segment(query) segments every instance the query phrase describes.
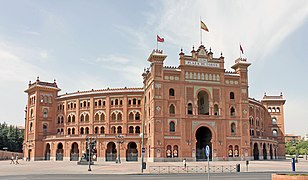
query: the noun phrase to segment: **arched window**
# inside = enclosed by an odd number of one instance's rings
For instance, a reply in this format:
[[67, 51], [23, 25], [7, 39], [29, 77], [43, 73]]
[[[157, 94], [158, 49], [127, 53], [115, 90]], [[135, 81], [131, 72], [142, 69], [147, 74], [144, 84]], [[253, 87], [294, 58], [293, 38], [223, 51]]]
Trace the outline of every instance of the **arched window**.
[[72, 134], [71, 133], [71, 129], [69, 127], [67, 133], [68, 131], [68, 135]]
[[130, 112], [129, 115], [129, 120], [133, 120], [134, 119], [134, 115], [133, 112]]
[[122, 113], [118, 113], [117, 116], [117, 120], [120, 121], [122, 120]]
[[68, 119], [68, 123], [72, 122], [71, 121], [71, 116], [69, 114]]
[[112, 99], [111, 102], [111, 106], [113, 106], [114, 101]]
[[193, 114], [193, 110], [192, 103], [188, 103], [187, 112], [187, 114], [191, 114], [189, 115]]
[[89, 128], [87, 126], [85, 129], [85, 133], [88, 134], [89, 134]]
[[178, 146], [176, 144], [173, 148], [173, 157], [176, 158], [178, 157]]
[[200, 91], [198, 94], [198, 114], [203, 115], [209, 115], [209, 98], [208, 94], [204, 91]]
[[85, 116], [85, 121], [88, 122], [89, 120], [89, 115], [87, 113]]
[[234, 150], [234, 155], [235, 157], [239, 157], [239, 146], [237, 145], [235, 145]]
[[137, 103], [135, 97], [133, 100], [133, 105], [137, 105], [135, 104]]
[[84, 128], [82, 126], [80, 129], [80, 134], [84, 134]]
[[168, 145], [166, 149], [166, 157], [168, 158], [172, 158], [172, 149], [171, 145]]
[[115, 99], [115, 104], [117, 107], [118, 103], [118, 99]]
[[124, 105], [123, 104], [123, 101], [121, 99], [119, 102], [120, 106]]
[[98, 101], [98, 106], [101, 106], [102, 102], [101, 104], [101, 100]]
[[116, 128], [117, 127], [113, 126], [111, 128], [111, 133], [114, 134], [116, 133]]
[[278, 106], [276, 109], [276, 112], [280, 113], [278, 112], [280, 112], [280, 108]]
[[96, 112], [94, 120], [97, 121], [99, 121], [99, 114], [97, 113]]
[[273, 117], [272, 120], [272, 124], [275, 124], [273, 125], [277, 124], [277, 120], [276, 117]]
[[219, 115], [219, 108], [217, 104], [215, 104], [214, 107], [214, 115], [217, 116]]
[[135, 120], [140, 120], [140, 113], [138, 111], [135, 115]]
[[172, 103], [169, 107], [169, 114], [175, 114], [175, 107]]
[[45, 108], [43, 110], [43, 117], [46, 118], [48, 117], [48, 110], [49, 109]]
[[172, 120], [169, 124], [169, 132], [175, 132], [175, 124]]
[[101, 115], [101, 121], [105, 121], [105, 114], [103, 112]]
[[97, 127], [95, 127], [95, 134], [98, 134], [99, 130], [99, 128]]
[[272, 109], [272, 112], [276, 112], [276, 108], [274, 106]]
[[234, 92], [230, 92], [230, 99], [233, 100], [235, 99]]
[[133, 133], [134, 131], [134, 130], [133, 126], [130, 126], [129, 129], [129, 133]]
[[173, 88], [170, 88], [169, 91], [169, 96], [174, 97], [175, 96], [175, 92]]
[[72, 134], [75, 134], [75, 128], [72, 128]]
[[116, 114], [113, 112], [111, 116], [111, 120], [115, 121], [116, 119]]
[[229, 157], [233, 157], [233, 146], [231, 145], [229, 145], [228, 154]]
[[234, 107], [231, 107], [230, 110], [230, 114], [231, 116], [235, 116], [235, 111]]
[[83, 107], [86, 107], [87, 103], [86, 105], [86, 101], [83, 101]]
[[275, 128], [272, 132], [273, 132], [273, 136], [276, 137], [278, 136], [278, 132]]
[[139, 134], [140, 132], [140, 127], [138, 126], [136, 126], [135, 131], [136, 134]]
[[138, 100], [138, 105], [142, 104], [141, 103], [141, 100], [139, 98]]
[[131, 100], [129, 98], [128, 103], [130, 106], [131, 104]]
[[122, 133], [122, 128], [123, 127], [119, 126], [117, 128], [117, 133], [120, 134]]
[[64, 123], [64, 119], [62, 115], [61, 117], [61, 123], [63, 124]]
[[231, 133], [234, 134], [236, 133], [236, 127], [235, 123], [231, 123]]
[[102, 126], [100, 129], [100, 134], [104, 134], [105, 132], [105, 128]]
[[57, 120], [57, 124], [60, 124], [60, 117], [58, 117]]
[[84, 115], [82, 113], [80, 121], [83, 122], [84, 122]]
[[75, 122], [75, 115], [72, 115], [72, 122]]
[[272, 112], [271, 107], [268, 107], [268, 112]]
[[43, 126], [43, 136], [46, 136], [47, 134], [47, 124], [44, 123]]

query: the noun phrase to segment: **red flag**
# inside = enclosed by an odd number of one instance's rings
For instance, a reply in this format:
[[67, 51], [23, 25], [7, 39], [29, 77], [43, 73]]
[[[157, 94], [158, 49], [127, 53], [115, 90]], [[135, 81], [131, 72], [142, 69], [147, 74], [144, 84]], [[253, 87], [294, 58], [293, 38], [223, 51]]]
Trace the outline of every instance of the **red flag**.
[[158, 34], [157, 36], [157, 42], [164, 42], [164, 38], [161, 38]]
[[242, 46], [240, 44], [240, 50], [242, 54], [244, 54]]

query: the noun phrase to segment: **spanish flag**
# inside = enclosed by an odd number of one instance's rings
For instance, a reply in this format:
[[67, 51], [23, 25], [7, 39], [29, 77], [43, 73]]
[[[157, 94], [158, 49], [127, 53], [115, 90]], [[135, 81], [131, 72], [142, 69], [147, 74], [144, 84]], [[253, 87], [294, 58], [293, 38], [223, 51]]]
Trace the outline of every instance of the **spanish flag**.
[[205, 23], [201, 21], [201, 29], [205, 30], [205, 31], [209, 32], [209, 30], [205, 24]]

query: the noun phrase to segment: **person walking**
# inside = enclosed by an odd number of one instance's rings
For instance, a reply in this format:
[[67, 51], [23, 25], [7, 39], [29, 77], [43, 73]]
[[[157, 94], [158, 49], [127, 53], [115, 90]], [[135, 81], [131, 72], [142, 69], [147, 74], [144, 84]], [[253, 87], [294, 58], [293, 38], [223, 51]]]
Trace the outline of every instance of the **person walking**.
[[186, 159], [184, 157], [183, 162], [183, 166], [185, 170], [186, 168]]
[[14, 159], [14, 155], [12, 153], [11, 160], [10, 164], [13, 164], [11, 163], [15, 164]]
[[18, 154], [16, 154], [16, 159], [15, 163], [16, 165], [19, 164], [18, 159], [18, 157], [19, 159]]

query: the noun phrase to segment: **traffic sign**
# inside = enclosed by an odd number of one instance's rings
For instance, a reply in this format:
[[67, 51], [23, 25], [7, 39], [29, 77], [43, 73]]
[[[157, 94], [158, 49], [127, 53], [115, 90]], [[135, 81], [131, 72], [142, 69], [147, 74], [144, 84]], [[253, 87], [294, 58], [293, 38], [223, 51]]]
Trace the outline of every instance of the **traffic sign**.
[[210, 151], [210, 149], [208, 145], [206, 147], [206, 156], [209, 157]]

